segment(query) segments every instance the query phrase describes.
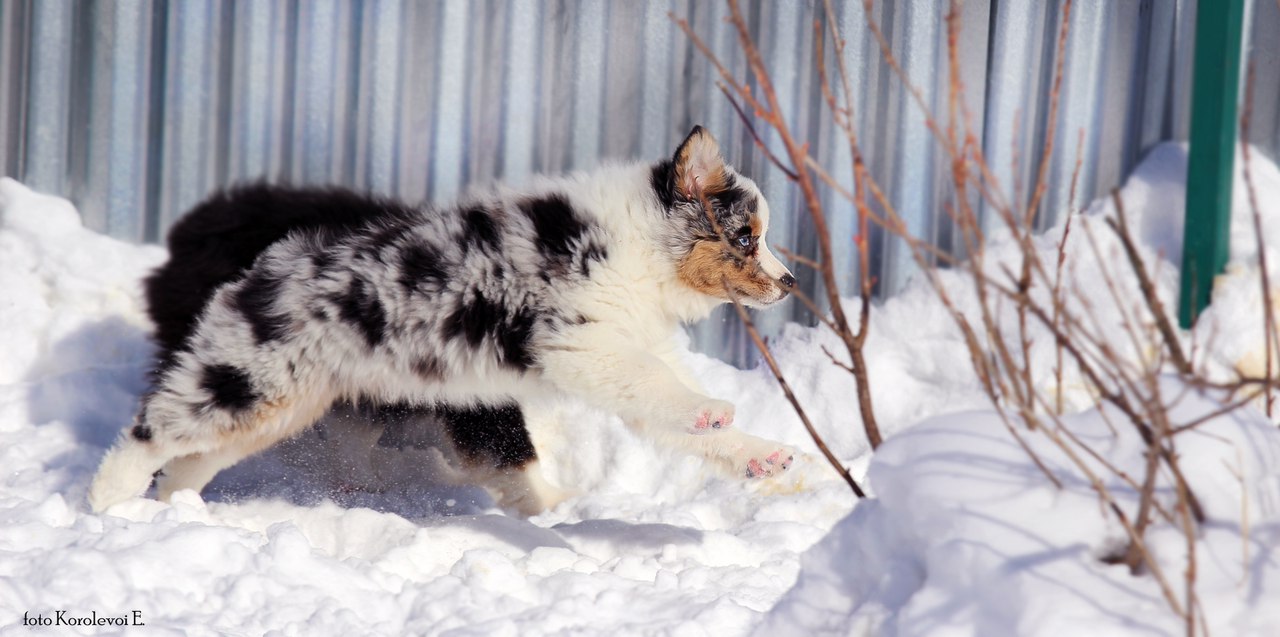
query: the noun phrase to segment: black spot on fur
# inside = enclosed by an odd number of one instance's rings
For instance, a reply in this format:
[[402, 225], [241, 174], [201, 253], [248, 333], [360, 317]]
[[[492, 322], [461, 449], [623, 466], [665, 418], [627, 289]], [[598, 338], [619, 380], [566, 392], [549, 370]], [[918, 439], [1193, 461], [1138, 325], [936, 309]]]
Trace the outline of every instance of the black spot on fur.
[[346, 294], [334, 299], [338, 307], [340, 317], [354, 327], [366, 340], [369, 347], [375, 347], [383, 342], [387, 326], [387, 317], [384, 307], [377, 297], [375, 291], [362, 280], [357, 279], [352, 282]]
[[726, 188], [709, 196], [712, 202], [714, 207], [719, 210], [729, 211], [745, 200], [749, 195], [748, 191], [737, 183], [737, 179], [731, 174], [726, 174]]
[[204, 367], [199, 387], [211, 394], [211, 405], [229, 411], [242, 411], [252, 406], [260, 398], [252, 387], [248, 376], [243, 370], [231, 365], [219, 364]]
[[478, 292], [473, 299], [464, 303], [455, 311], [446, 317], [442, 325], [444, 336], [451, 339], [463, 337], [470, 346], [479, 347], [487, 337], [492, 339], [501, 362], [521, 370], [527, 369], [534, 363], [529, 343], [538, 314], [528, 308], [523, 308], [509, 315], [503, 306], [487, 299]]
[[434, 291], [442, 288], [447, 274], [441, 263], [440, 255], [429, 246], [421, 243], [413, 243], [402, 250], [400, 267], [401, 271], [399, 282], [408, 291], [415, 291], [422, 284], [428, 284]]
[[336, 261], [334, 252], [330, 250], [316, 250], [310, 257], [317, 276], [318, 275], [332, 269]]
[[435, 382], [440, 381], [443, 377], [443, 373], [439, 362], [432, 358], [422, 358], [415, 360], [412, 364], [413, 372], [418, 376], [424, 380]]
[[481, 344], [486, 334], [496, 331], [502, 320], [504, 312], [502, 307], [487, 300], [481, 293], [477, 292], [474, 298], [462, 304], [443, 321], [444, 336], [452, 339], [463, 335], [470, 346], [476, 347]]
[[140, 424], [133, 427], [131, 431], [131, 434], [134, 439], [142, 442], [146, 442], [152, 440], [153, 433], [149, 426], [144, 424]]
[[495, 219], [491, 215], [481, 208], [473, 208], [463, 212], [463, 230], [462, 241], [469, 250], [473, 248], [482, 250], [486, 249], [495, 251], [500, 247], [501, 239]]
[[[351, 233], [375, 219], [411, 219], [419, 217], [417, 211], [392, 201], [380, 199], [337, 188], [299, 188], [258, 183], [234, 188], [215, 194], [191, 210], [171, 228], [168, 237], [170, 260], [147, 278], [145, 284], [148, 312], [157, 328], [155, 337], [159, 345], [158, 358], [161, 365], [186, 346], [186, 341], [216, 288], [239, 278], [268, 247], [293, 232], [312, 231], [331, 240]], [[328, 254], [321, 251], [315, 254], [313, 262], [321, 271], [330, 263]]]
[[157, 385], [163, 380], [167, 373], [178, 365], [178, 351], [161, 348], [157, 353], [157, 358], [154, 366], [151, 371], [150, 376], [152, 383]]
[[675, 204], [674, 162], [670, 160], [664, 160], [654, 165], [651, 170], [650, 183], [659, 201], [669, 211]]
[[528, 434], [522, 412], [518, 404], [509, 403], [495, 406], [482, 405], [471, 407], [437, 406], [437, 412], [445, 421], [449, 432], [460, 455], [471, 462], [487, 461], [498, 468], [518, 467], [536, 459], [536, 453]]
[[544, 198], [528, 200], [521, 205], [521, 209], [533, 223], [539, 250], [548, 258], [564, 260], [572, 256], [574, 245], [586, 230], [586, 225], [579, 219], [566, 198], [562, 195], [552, 195]]
[[361, 241], [357, 249], [358, 253], [370, 256], [381, 263], [388, 264], [400, 251], [395, 248], [402, 240], [412, 232], [414, 226], [406, 220], [397, 220], [393, 219], [376, 221], [375, 224], [386, 224], [374, 231]]
[[279, 295], [283, 286], [281, 281], [258, 271], [252, 271], [233, 298], [233, 306], [248, 322], [258, 345], [280, 340], [287, 336], [289, 323], [287, 318], [274, 309], [274, 302]]
[[509, 319], [496, 335], [497, 344], [503, 363], [521, 370], [526, 370], [534, 365], [534, 360], [530, 345], [530, 341], [537, 316], [527, 308], [523, 308]]
[[604, 247], [595, 243], [591, 243], [579, 254], [579, 271], [583, 277], [590, 277], [590, 266], [594, 263], [604, 261], [607, 257], [607, 249]]
[[413, 227], [406, 219], [380, 219], [373, 224], [383, 226], [368, 236], [367, 245], [373, 248], [377, 248], [394, 244], [402, 237], [409, 234]]

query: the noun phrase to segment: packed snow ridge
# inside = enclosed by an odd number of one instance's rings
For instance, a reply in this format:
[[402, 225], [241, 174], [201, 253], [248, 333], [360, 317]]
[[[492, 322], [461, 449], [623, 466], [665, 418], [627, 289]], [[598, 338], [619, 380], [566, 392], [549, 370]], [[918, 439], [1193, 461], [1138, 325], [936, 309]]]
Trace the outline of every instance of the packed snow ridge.
[[[126, 244], [86, 230], [72, 205], [3, 178], [0, 194], [0, 636], [41, 630], [23, 622], [136, 617], [151, 631], [171, 634], [726, 635], [1174, 635], [1184, 631], [1153, 580], [1098, 559], [1125, 541], [1124, 532], [1058, 450], [1034, 437], [1027, 439], [1064, 486], [1056, 489], [1011, 438], [974, 379], [964, 342], [923, 281], [873, 309], [867, 355], [877, 413], [888, 440], [872, 458], [861, 430], [851, 378], [821, 352], [841, 349], [831, 333], [790, 324], [774, 347], [783, 369], [830, 445], [875, 495], [860, 503], [821, 461], [767, 369], [739, 370], [695, 353], [687, 356], [711, 394], [735, 402], [743, 429], [810, 451], [784, 479], [755, 484], [717, 475], [694, 458], [669, 454], [629, 434], [615, 418], [575, 403], [549, 400], [532, 411], [530, 428], [548, 479], [581, 495], [528, 521], [501, 513], [480, 488], [439, 485], [416, 470], [427, 458], [377, 447], [361, 422], [323, 438], [311, 433], [223, 473], [201, 496], [181, 492], [171, 505], [139, 499], [94, 516], [83, 500], [104, 449], [133, 417], [152, 353], [139, 281], [167, 256], [161, 248]], [[1252, 405], [1206, 423], [1179, 441], [1182, 463], [1210, 518], [1197, 538], [1197, 588], [1210, 635], [1271, 635], [1280, 623], [1280, 544], [1280, 430]], [[1218, 282], [1212, 306], [1186, 338], [1217, 374], [1263, 370], [1262, 298], [1252, 223], [1242, 183], [1237, 183], [1231, 265]], [[1125, 207], [1167, 307], [1176, 302], [1187, 153], [1178, 145], [1156, 147], [1121, 191]], [[1100, 219], [1115, 212], [1100, 199], [1075, 221], [1096, 227], [1101, 259], [1082, 242], [1067, 244], [1069, 283], [1096, 297], [1100, 325], [1120, 325], [1100, 273], [1126, 271], [1124, 257]], [[1079, 377], [1064, 382], [1069, 428], [1129, 475], [1141, 475], [1144, 449], [1136, 436], [1114, 431]], [[1280, 263], [1280, 170], [1254, 156], [1269, 264]], [[1148, 534], [1150, 549], [1178, 586], [1188, 547], [1175, 527], [1157, 524]], [[1181, 396], [1172, 415], [1182, 422], [1213, 413], [1222, 403], [1168, 379], [1167, 393]], [[962, 312], [976, 309], [971, 279], [958, 272], [941, 273]], [[989, 242], [988, 260], [1017, 259], [1017, 247], [996, 237]], [[1137, 508], [1137, 493], [1115, 478], [1108, 485], [1123, 507]], [[1035, 355], [1033, 381], [1052, 383], [1052, 355]], [[1036, 239], [1053, 261], [1063, 229], [1059, 225]], [[52, 634], [121, 632], [109, 625], [58, 626]]]

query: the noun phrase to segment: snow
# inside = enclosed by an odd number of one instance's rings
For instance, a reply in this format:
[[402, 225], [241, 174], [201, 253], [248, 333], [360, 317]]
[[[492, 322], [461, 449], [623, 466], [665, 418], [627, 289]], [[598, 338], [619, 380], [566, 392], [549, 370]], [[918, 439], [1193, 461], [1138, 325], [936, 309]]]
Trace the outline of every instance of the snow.
[[[1106, 566], [1098, 558], [1124, 545], [1125, 533], [1113, 517], [1104, 517], [1089, 483], [1076, 478], [1057, 491], [1006, 433], [1004, 424], [991, 412], [968, 412], [931, 418], [897, 435], [880, 449], [869, 476], [878, 498], [861, 506], [805, 557], [799, 583], [773, 611], [762, 633], [818, 632], [839, 627], [878, 626], [881, 634], [932, 635], [1173, 635], [1183, 630], [1152, 579], [1131, 577], [1126, 566]], [[1263, 603], [1280, 570], [1271, 554], [1280, 533], [1280, 432], [1257, 412], [1242, 412], [1238, 417], [1217, 419], [1181, 441], [1189, 481], [1194, 484], [1211, 520], [1199, 538], [1197, 592], [1210, 619], [1210, 634], [1270, 635], [1280, 617], [1280, 607]], [[1115, 437], [1103, 412], [1092, 411], [1067, 419], [1068, 429], [1106, 450], [1109, 461], [1133, 476], [1142, 476], [1143, 447], [1135, 431], [1125, 429]], [[1185, 539], [1174, 529], [1161, 525], [1147, 535], [1169, 578], [1180, 584]], [[1079, 475], [1060, 451], [1041, 437], [1028, 437], [1039, 456], [1057, 476]], [[1212, 412], [1221, 405], [1190, 392], [1174, 412], [1180, 423]], [[1127, 511], [1137, 510], [1136, 492], [1114, 477], [1106, 484]], [[1240, 524], [1242, 501], [1254, 508], [1249, 526]], [[1113, 411], [1108, 422], [1123, 423], [1123, 415]], [[1181, 389], [1169, 382], [1166, 393]], [[1093, 470], [1106, 474], [1096, 461]]]
[[[827, 331], [789, 324], [774, 344], [781, 366], [832, 448], [875, 495], [859, 504], [822, 461], [766, 368], [742, 371], [695, 353], [687, 360], [712, 394], [735, 402], [741, 428], [808, 451], [786, 478], [753, 484], [711, 472], [699, 460], [658, 449], [627, 431], [616, 418], [564, 399], [532, 406], [530, 428], [548, 480], [579, 495], [527, 521], [498, 511], [482, 489], [433, 482], [429, 452], [376, 449], [368, 428], [351, 421], [323, 439], [312, 433], [226, 471], [201, 496], [180, 492], [171, 505], [139, 499], [94, 516], [83, 499], [101, 453], [133, 415], [152, 353], [139, 280], [166, 257], [163, 249], [122, 243], [82, 228], [73, 206], [3, 178], [0, 186], [0, 635], [27, 634], [23, 615], [120, 616], [136, 611], [156, 634], [436, 634], [463, 635], [617, 634], [1163, 635], [1183, 632], [1153, 580], [1098, 559], [1124, 542], [1123, 532], [1060, 452], [1040, 438], [1027, 438], [1065, 487], [1056, 490], [1014, 443], [973, 379], [968, 354], [950, 319], [922, 280], [872, 310], [873, 331], [867, 346], [876, 409], [887, 443], [872, 457], [862, 433], [851, 379], [821, 352], [842, 347]], [[1210, 517], [1196, 544], [1199, 594], [1211, 634], [1266, 635], [1279, 621], [1280, 565], [1280, 430], [1250, 406], [1179, 439], [1179, 451]], [[1217, 377], [1238, 369], [1261, 371], [1262, 325], [1256, 249], [1244, 191], [1237, 183], [1232, 260], [1207, 314], [1186, 338]], [[1154, 150], [1121, 190], [1125, 208], [1167, 308], [1176, 304], [1186, 150], [1165, 144]], [[1100, 219], [1115, 212], [1107, 199], [1096, 201], [1073, 223], [1066, 278], [1094, 302], [1099, 329], [1117, 333], [1122, 317], [1102, 283], [1103, 271], [1127, 271], [1116, 241]], [[1111, 433], [1116, 414], [1096, 410], [1086, 385], [1068, 367], [1062, 390], [1070, 427], [1130, 475], [1142, 475], [1142, 445], [1127, 430]], [[1280, 275], [1280, 169], [1254, 154], [1254, 177], [1264, 209], [1272, 281]], [[1175, 528], [1161, 522], [1150, 531], [1150, 547], [1180, 595], [1186, 544]], [[1220, 401], [1166, 381], [1165, 392], [1182, 396], [1173, 415], [1181, 423], [1218, 409]], [[1033, 381], [1054, 389], [1051, 340], [1033, 330]], [[940, 274], [961, 311], [976, 309], [971, 281], [959, 271]], [[995, 235], [989, 243], [988, 268], [1015, 262], [1016, 246]], [[1137, 507], [1133, 489], [1112, 476], [1107, 483], [1123, 508]], [[1036, 240], [1052, 255], [1064, 230], [1061, 223]], [[1121, 298], [1137, 300], [1135, 283], [1120, 280]], [[999, 318], [1002, 329], [1017, 329], [1011, 312]], [[58, 628], [94, 635], [106, 628]], [[1142, 355], [1121, 341], [1123, 355]]]

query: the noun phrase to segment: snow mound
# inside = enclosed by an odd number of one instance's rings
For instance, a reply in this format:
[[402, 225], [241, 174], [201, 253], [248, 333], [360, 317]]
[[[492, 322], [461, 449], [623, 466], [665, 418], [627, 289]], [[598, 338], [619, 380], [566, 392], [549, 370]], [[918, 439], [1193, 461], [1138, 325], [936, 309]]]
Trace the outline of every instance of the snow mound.
[[[861, 505], [804, 557], [798, 585], [780, 602], [759, 634], [850, 633], [873, 626], [879, 634], [1007, 636], [1176, 634], [1183, 630], [1151, 576], [1132, 576], [1125, 565], [1108, 565], [1101, 559], [1125, 545], [1126, 534], [1112, 516], [1104, 516], [1095, 493], [1062, 452], [1042, 437], [1027, 436], [1034, 451], [1065, 486], [1058, 490], [1011, 438], [999, 417], [987, 411], [932, 418], [891, 439], [878, 452], [869, 476], [878, 500]], [[1209, 621], [1210, 634], [1270, 635], [1280, 617], [1280, 608], [1263, 603], [1262, 587], [1274, 590], [1280, 564], [1270, 558], [1280, 531], [1280, 429], [1256, 412], [1247, 409], [1227, 418], [1216, 418], [1179, 440], [1182, 463], [1210, 518], [1196, 547], [1199, 571], [1196, 590]], [[1126, 425], [1122, 413], [1092, 411], [1065, 419], [1068, 430], [1105, 450], [1108, 461], [1132, 476], [1141, 476], [1145, 461], [1140, 438], [1131, 427], [1114, 436], [1112, 427]], [[1148, 544], [1182, 599], [1181, 565], [1187, 552], [1184, 537], [1164, 524], [1149, 531]], [[1172, 415], [1176, 422], [1189, 422], [1218, 410], [1222, 404], [1169, 381], [1165, 392], [1185, 395]], [[1124, 510], [1137, 510], [1137, 492], [1113, 476], [1106, 485]], [[1087, 459], [1094, 473], [1108, 475], [1096, 460]]]

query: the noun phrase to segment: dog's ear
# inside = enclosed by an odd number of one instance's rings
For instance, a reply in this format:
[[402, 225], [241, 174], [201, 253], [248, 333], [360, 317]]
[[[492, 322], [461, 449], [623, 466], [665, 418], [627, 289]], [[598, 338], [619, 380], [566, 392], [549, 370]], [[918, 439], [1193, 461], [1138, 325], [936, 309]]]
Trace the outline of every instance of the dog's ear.
[[722, 191], [727, 187], [727, 178], [725, 162], [721, 155], [718, 144], [712, 135], [701, 126], [695, 126], [685, 140], [677, 149], [673, 157], [674, 169], [674, 186], [677, 194], [691, 200], [696, 200], [703, 196], [710, 196]]

